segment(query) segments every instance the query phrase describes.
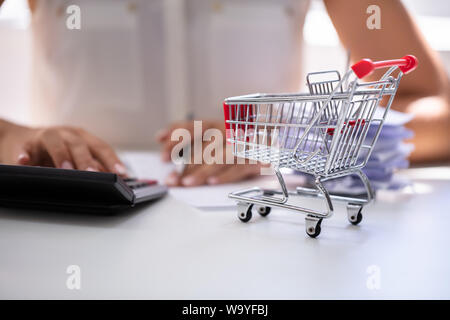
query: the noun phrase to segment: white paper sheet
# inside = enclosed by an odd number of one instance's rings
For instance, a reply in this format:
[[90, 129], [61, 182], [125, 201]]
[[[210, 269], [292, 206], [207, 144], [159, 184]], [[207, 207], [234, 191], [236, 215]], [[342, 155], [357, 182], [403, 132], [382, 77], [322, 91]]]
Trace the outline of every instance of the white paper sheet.
[[[413, 116], [412, 114], [405, 113], [394, 110], [392, 108], [388, 111], [384, 125], [385, 126], [402, 126], [412, 120]], [[374, 118], [382, 118], [383, 112], [384, 114], [385, 108], [383, 107], [378, 107], [375, 111]]]

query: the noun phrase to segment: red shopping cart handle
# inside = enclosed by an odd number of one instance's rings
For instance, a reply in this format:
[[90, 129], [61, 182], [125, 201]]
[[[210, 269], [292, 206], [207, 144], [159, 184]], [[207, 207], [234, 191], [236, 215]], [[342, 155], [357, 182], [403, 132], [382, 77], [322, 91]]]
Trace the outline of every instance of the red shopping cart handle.
[[[355, 125], [359, 125], [361, 122], [361, 126], [364, 126], [365, 124], [365, 120], [363, 119], [359, 119], [357, 120], [350, 120], [348, 123], [349, 126], [354, 127]], [[335, 128], [328, 128], [327, 130], [327, 134], [332, 136], [334, 134]], [[341, 131], [342, 134], [343, 130], [343, 128]], [[346, 125], [345, 121], [344, 124], [345, 125]]]
[[363, 59], [356, 63], [351, 67], [355, 74], [360, 79], [370, 74], [376, 69], [384, 68], [385, 67], [398, 66], [401, 71], [405, 74], [411, 72], [416, 68], [418, 64], [418, 60], [415, 56], [411, 55], [407, 55], [400, 59], [379, 61], [375, 62], [369, 59]]

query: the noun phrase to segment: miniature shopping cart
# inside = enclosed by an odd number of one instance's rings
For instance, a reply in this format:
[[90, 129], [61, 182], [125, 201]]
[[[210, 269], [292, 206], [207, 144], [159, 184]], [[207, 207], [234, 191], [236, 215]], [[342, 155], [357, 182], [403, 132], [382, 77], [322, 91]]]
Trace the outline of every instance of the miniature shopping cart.
[[[282, 190], [269, 190], [256, 187], [231, 193], [229, 197], [237, 201], [239, 219], [246, 223], [252, 218], [252, 207], [256, 207], [258, 213], [262, 216], [268, 215], [272, 207], [284, 208], [306, 214], [305, 220], [306, 232], [311, 238], [320, 235], [322, 219], [331, 217], [333, 210], [332, 200], [346, 201], [348, 220], [355, 225], [362, 221], [362, 208], [373, 200], [374, 195], [368, 179], [361, 170], [366, 165], [378, 137], [403, 75], [413, 70], [417, 65], [417, 60], [414, 56], [408, 55], [400, 59], [374, 62], [369, 59], [364, 59], [353, 65], [343, 77], [336, 71], [317, 72], [308, 74], [307, 79], [310, 94], [254, 94], [228, 98], [224, 102], [224, 111], [227, 134], [227, 142], [232, 144], [233, 154], [237, 157], [270, 164], [276, 175]], [[353, 174], [358, 176], [364, 185], [367, 194], [363, 197], [342, 195], [331, 195], [323, 185], [325, 181]], [[288, 191], [281, 172], [282, 167], [313, 176], [316, 188], [298, 187], [294, 190]], [[326, 207], [323, 211], [310, 209], [294, 204], [293, 197], [298, 195], [319, 197], [323, 199]], [[379, 81], [363, 82], [358, 80], [383, 67], [390, 67]], [[375, 111], [381, 103], [386, 107], [381, 117], [375, 117]], [[375, 137], [366, 142], [366, 136], [369, 129], [375, 130]]]

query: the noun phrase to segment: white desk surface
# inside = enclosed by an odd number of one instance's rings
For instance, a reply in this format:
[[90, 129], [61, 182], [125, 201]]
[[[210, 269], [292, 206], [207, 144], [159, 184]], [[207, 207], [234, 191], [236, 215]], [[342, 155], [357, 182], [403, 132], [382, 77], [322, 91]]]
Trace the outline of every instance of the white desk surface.
[[[391, 201], [379, 201], [365, 209], [365, 215], [361, 226], [349, 225], [342, 205], [337, 205], [335, 216], [323, 222], [322, 232], [318, 239], [310, 239], [304, 232], [304, 215], [275, 209], [266, 219], [256, 216], [247, 224], [238, 221], [235, 210], [205, 211], [192, 208], [169, 196], [158, 202], [132, 212], [110, 217], [0, 209], [0, 298], [42, 298], [77, 299], [81, 298], [218, 299], [240, 299], [357, 298], [450, 298], [450, 180], [443, 179], [438, 175], [436, 180], [420, 181], [420, 189], [427, 192]], [[78, 265], [81, 269], [81, 290], [69, 290], [66, 286], [68, 265]], [[366, 285], [368, 277], [367, 268], [375, 264], [380, 270], [380, 289], [370, 290]]]

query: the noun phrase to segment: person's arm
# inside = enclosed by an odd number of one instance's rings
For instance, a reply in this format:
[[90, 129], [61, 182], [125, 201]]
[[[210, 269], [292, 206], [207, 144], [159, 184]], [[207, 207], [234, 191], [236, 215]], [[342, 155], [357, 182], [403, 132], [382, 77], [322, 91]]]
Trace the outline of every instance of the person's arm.
[[[126, 176], [126, 169], [112, 148], [106, 143], [100, 139], [80, 128], [64, 126], [58, 126], [42, 128], [33, 128], [22, 126], [0, 119], [0, 163], [4, 164], [19, 165], [28, 165], [53, 166], [58, 168], [114, 172], [120, 175]], [[31, 12], [33, 11], [36, 4], [35, 0], [28, 0]], [[4, 0], [0, 0], [0, 8], [4, 2]]]
[[[403, 78], [392, 107], [398, 110], [414, 113], [415, 117], [409, 126], [416, 132], [413, 141], [416, 147], [411, 157], [412, 162], [421, 162], [448, 160], [450, 156], [450, 144], [448, 140], [450, 133], [450, 104], [449, 81], [443, 65], [436, 54], [429, 46], [409, 13], [399, 0], [323, 0], [329, 15], [343, 44], [350, 51], [352, 62], [364, 58], [370, 58], [374, 61], [399, 58], [407, 54], [413, 54], [418, 58], [419, 64], [418, 68]], [[366, 22], [369, 16], [366, 10], [371, 5], [378, 5], [381, 10], [381, 29], [368, 29]], [[384, 70], [380, 70], [373, 74], [369, 79], [378, 79]]]

